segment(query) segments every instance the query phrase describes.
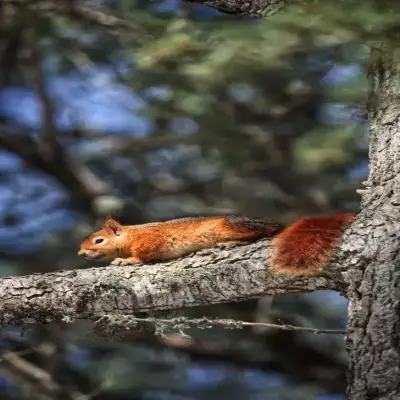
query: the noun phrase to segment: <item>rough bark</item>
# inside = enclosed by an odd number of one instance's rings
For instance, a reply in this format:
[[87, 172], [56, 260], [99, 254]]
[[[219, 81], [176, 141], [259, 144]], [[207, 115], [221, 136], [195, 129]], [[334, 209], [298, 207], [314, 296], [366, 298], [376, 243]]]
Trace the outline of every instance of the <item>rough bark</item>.
[[9, 277], [0, 279], [0, 326], [21, 325], [57, 321], [71, 321], [81, 318], [89, 318], [109, 314], [131, 314], [144, 311], [173, 309], [200, 305], [231, 302], [268, 295], [295, 292], [307, 292], [319, 289], [335, 289], [336, 285], [328, 272], [311, 277], [289, 278], [272, 272], [267, 267], [267, 241], [262, 241], [251, 244], [223, 249], [208, 249], [177, 261], [141, 266], [117, 267], [105, 267], [40, 274], [18, 277]]
[[400, 316], [399, 311], [400, 289], [400, 103], [400, 50], [381, 47], [372, 50], [367, 70], [370, 79], [371, 93], [369, 104], [370, 140], [370, 175], [365, 185], [367, 190], [362, 191], [362, 212], [347, 233], [338, 258], [343, 266], [350, 266], [349, 270], [344, 274], [348, 283], [347, 295], [349, 299], [349, 327], [352, 332], [346, 339], [349, 353], [348, 398], [352, 400], [379, 399], [400, 399]]

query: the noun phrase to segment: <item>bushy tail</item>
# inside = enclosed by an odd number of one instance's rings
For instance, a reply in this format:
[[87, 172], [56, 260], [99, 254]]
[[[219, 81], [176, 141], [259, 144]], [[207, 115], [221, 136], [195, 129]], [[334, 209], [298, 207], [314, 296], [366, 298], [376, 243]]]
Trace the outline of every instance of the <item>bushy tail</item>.
[[332, 251], [338, 244], [344, 229], [350, 221], [354, 219], [356, 213], [345, 213], [327, 217], [307, 217], [296, 222], [277, 235], [273, 240], [270, 253], [269, 265], [273, 269], [291, 274], [316, 272], [321, 270], [328, 260]]

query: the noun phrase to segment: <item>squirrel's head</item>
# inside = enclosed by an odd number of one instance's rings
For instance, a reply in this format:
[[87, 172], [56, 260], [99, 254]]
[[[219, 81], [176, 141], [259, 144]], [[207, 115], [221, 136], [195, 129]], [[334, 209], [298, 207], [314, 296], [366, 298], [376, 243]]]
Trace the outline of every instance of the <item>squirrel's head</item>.
[[114, 260], [117, 257], [121, 257], [124, 247], [125, 233], [122, 225], [111, 217], [107, 217], [101, 230], [93, 233], [82, 241], [78, 255], [89, 260], [104, 261]]

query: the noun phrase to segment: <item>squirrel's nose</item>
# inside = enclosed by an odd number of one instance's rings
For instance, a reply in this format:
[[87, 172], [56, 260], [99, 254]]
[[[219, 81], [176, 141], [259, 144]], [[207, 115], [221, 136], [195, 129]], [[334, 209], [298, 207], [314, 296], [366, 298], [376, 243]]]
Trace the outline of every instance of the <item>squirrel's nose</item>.
[[86, 252], [83, 250], [79, 250], [78, 252], [78, 256], [85, 256]]

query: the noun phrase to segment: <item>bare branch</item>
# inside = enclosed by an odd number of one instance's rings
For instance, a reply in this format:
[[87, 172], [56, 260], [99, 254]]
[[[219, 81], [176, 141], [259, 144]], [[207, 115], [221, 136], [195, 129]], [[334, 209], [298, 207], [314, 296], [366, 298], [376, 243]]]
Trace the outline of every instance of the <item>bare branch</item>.
[[252, 0], [248, 1], [238, 0], [184, 0], [185, 2], [192, 3], [197, 3], [205, 5], [216, 9], [220, 11], [228, 14], [245, 15], [255, 17], [264, 17], [273, 15], [280, 11], [285, 5], [285, 0]]
[[304, 276], [290, 277], [276, 273], [267, 268], [267, 240], [225, 249], [208, 249], [178, 260], [162, 263], [137, 266], [117, 267], [111, 266], [107, 267], [39, 274], [21, 277], [9, 277], [0, 279], [0, 325], [4, 326], [43, 323], [55, 321], [72, 322], [76, 319], [86, 319], [110, 314], [131, 315], [137, 312], [176, 309], [201, 305], [234, 302], [270, 295], [294, 292], [308, 292], [321, 289], [329, 289], [340, 290], [340, 287], [330, 274], [324, 273], [312, 276]]
[[[11, 373], [9, 374], [11, 378], [15, 377], [20, 380], [26, 381], [37, 390], [44, 393], [46, 398], [56, 398], [62, 395], [62, 397], [71, 400], [85, 399], [89, 400], [91, 396], [86, 396], [74, 390], [66, 390], [66, 388], [56, 382], [53, 376], [48, 372], [20, 356], [19, 352], [3, 351], [1, 355], [1, 363], [5, 368], [9, 369]], [[36, 396], [31, 398], [37, 398]]]
[[[134, 325], [138, 322], [144, 322], [154, 324], [162, 323], [163, 324], [173, 325], [173, 328], [183, 331], [191, 326], [201, 329], [206, 329], [215, 326], [221, 326], [227, 329], [241, 329], [245, 327], [263, 327], [291, 331], [301, 331], [316, 334], [336, 334], [344, 335], [348, 333], [346, 330], [334, 329], [323, 329], [307, 327], [295, 326], [287, 324], [278, 324], [255, 322], [250, 322], [231, 319], [210, 319], [206, 317], [191, 319], [183, 316], [169, 319], [158, 318], [156, 317], [140, 318], [132, 316], [125, 316], [117, 316], [117, 319], [123, 319], [119, 322], [123, 322], [124, 326], [128, 327], [129, 324]], [[112, 318], [112, 316], [106, 315], [102, 318]]]

